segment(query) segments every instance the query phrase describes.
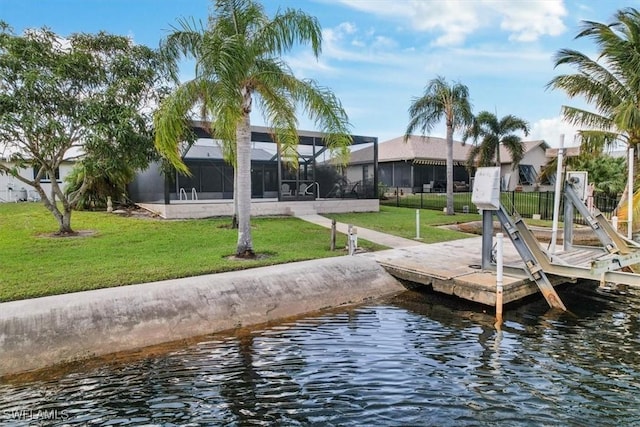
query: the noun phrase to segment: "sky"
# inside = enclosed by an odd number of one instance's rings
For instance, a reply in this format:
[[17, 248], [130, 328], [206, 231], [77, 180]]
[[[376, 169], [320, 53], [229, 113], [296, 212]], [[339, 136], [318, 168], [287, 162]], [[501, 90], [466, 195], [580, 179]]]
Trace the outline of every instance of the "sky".
[[[501, 117], [511, 113], [530, 122], [531, 134], [524, 139], [543, 139], [552, 146], [557, 146], [563, 133], [566, 146], [574, 144], [575, 129], [563, 122], [560, 113], [562, 105], [587, 106], [581, 99], [568, 99], [563, 92], [546, 88], [547, 83], [556, 75], [574, 72], [570, 67], [554, 69], [553, 57], [560, 48], [572, 48], [593, 56], [597, 50], [588, 40], [575, 40], [583, 20], [610, 23], [616, 11], [625, 7], [640, 8], [640, 0], [290, 0], [262, 0], [267, 14], [272, 17], [279, 9], [296, 8], [318, 18], [323, 31], [322, 54], [314, 59], [309, 46], [298, 46], [283, 58], [299, 78], [313, 78], [318, 84], [332, 90], [341, 101], [350, 119], [353, 134], [377, 137], [380, 142], [404, 135], [409, 120], [408, 109], [413, 99], [422, 95], [430, 80], [442, 75], [448, 82], [459, 82], [468, 86], [474, 113], [487, 110]], [[154, 48], [176, 26], [178, 18], [192, 18], [204, 21], [213, 8], [210, 0], [0, 0], [0, 17], [18, 33], [27, 28], [47, 27], [62, 36], [78, 32], [108, 32], [132, 37], [135, 42]], [[193, 63], [185, 62], [181, 68], [182, 79], [193, 78]], [[444, 123], [434, 127], [429, 136], [445, 137]], [[300, 129], [317, 130], [307, 118], [300, 116]], [[265, 125], [258, 113], [252, 115], [252, 124]]]

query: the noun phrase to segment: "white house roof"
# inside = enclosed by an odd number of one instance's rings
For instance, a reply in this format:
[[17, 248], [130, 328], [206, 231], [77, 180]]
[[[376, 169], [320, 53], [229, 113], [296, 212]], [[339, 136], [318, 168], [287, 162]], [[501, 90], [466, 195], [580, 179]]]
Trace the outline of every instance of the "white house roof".
[[[223, 159], [222, 151], [218, 145], [202, 145], [194, 144], [189, 150], [185, 156], [185, 159], [213, 159], [218, 160]], [[252, 148], [251, 153], [251, 160], [268, 161], [273, 159], [273, 154], [263, 149], [257, 148]]]

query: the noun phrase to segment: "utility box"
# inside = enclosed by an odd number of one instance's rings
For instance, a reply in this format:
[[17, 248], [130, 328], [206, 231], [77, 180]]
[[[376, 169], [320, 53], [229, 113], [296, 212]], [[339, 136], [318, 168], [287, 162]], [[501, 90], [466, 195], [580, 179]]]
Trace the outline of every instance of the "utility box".
[[479, 167], [476, 172], [473, 185], [472, 199], [472, 203], [476, 205], [479, 209], [486, 210], [499, 210], [500, 206], [500, 167]]
[[27, 188], [22, 187], [17, 193], [17, 200], [20, 201], [27, 201], [28, 199], [28, 193], [26, 189]]
[[587, 197], [588, 175], [588, 171], [568, 171], [567, 174], [567, 181], [571, 182], [576, 192], [582, 201], [586, 201]]

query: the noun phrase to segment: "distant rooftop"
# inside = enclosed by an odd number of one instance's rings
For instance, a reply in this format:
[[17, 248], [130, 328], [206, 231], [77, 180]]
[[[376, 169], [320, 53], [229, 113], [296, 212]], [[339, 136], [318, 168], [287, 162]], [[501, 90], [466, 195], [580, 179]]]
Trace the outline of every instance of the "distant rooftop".
[[[405, 143], [404, 135], [378, 144], [378, 162], [389, 162], [410, 160], [418, 164], [444, 164], [446, 157], [446, 139], [437, 137], [424, 137], [417, 135], [412, 135]], [[459, 141], [453, 141], [453, 159], [455, 164], [464, 164], [473, 145], [472, 143], [463, 144]], [[351, 152], [350, 164], [371, 163], [373, 147], [366, 148]], [[524, 153], [528, 152], [541, 145], [543, 149], [549, 148], [544, 140], [524, 141]], [[505, 148], [501, 146], [501, 163], [511, 163], [511, 156]]]

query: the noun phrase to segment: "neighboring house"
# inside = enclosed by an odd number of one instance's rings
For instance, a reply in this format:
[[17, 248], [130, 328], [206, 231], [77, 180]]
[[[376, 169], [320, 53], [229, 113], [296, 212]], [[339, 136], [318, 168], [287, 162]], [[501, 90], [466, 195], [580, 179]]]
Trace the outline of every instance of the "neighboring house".
[[[33, 201], [37, 201], [41, 198], [34, 188], [28, 185], [11, 175], [4, 174], [0, 174], [0, 202]], [[53, 178], [61, 186], [64, 192], [65, 183], [64, 179], [71, 171], [74, 165], [74, 161], [63, 161]], [[21, 168], [17, 170], [18, 174], [26, 179], [33, 180], [37, 172], [32, 167], [27, 168]], [[40, 182], [47, 195], [51, 192], [51, 178], [47, 177]], [[0, 158], [0, 162], [7, 167], [13, 166], [12, 162], [4, 158]]]
[[[446, 192], [446, 139], [412, 135], [405, 143], [404, 136], [398, 137], [378, 144], [378, 163], [379, 179], [382, 185], [386, 186], [388, 191], [401, 191], [405, 193], [432, 192]], [[454, 186], [456, 191], [469, 191], [469, 177], [465, 164], [469, 147], [454, 141], [453, 151], [454, 167]], [[372, 146], [352, 153], [347, 173], [347, 177], [355, 177], [367, 173], [372, 168], [371, 159]]]
[[[402, 136], [378, 144], [378, 170], [380, 183], [387, 187], [387, 192], [401, 191], [405, 193], [434, 192], [446, 192], [446, 140], [442, 138], [413, 135], [405, 142]], [[501, 170], [504, 191], [512, 191], [516, 190], [531, 191], [538, 188], [537, 178], [541, 168], [548, 162], [544, 152], [548, 146], [544, 141], [524, 141], [525, 154], [517, 169], [513, 171], [510, 154], [501, 147]], [[454, 191], [470, 191], [472, 187], [472, 180], [466, 167], [466, 163], [469, 151], [472, 145], [454, 141], [453, 148], [454, 172]], [[373, 169], [373, 147], [367, 147], [353, 152], [346, 173], [348, 180], [363, 179], [371, 174]]]
[[[318, 132], [299, 131], [300, 140], [297, 152], [299, 168], [294, 171], [279, 154], [268, 128], [256, 126], [252, 126], [251, 178], [252, 182], [252, 198], [258, 199], [297, 200], [312, 200], [318, 197], [344, 197], [346, 185], [338, 168], [331, 166], [330, 156], [323, 142], [323, 134]], [[234, 181], [233, 168], [224, 160], [218, 141], [209, 134], [204, 123], [194, 121], [192, 125], [197, 139], [183, 158], [192, 175], [175, 174], [166, 179], [161, 171], [159, 163], [152, 163], [146, 170], [139, 173], [129, 188], [129, 195], [134, 202], [160, 203], [169, 204], [173, 201], [188, 200], [203, 200], [232, 199]], [[371, 137], [353, 136], [353, 145], [364, 144], [377, 144], [377, 138]], [[362, 192], [353, 193], [353, 197], [368, 198], [376, 198], [376, 193], [366, 194]], [[373, 156], [369, 162], [374, 163]]]
[[534, 141], [524, 141], [524, 155], [517, 168], [513, 169], [510, 153], [502, 146], [500, 151], [501, 161], [501, 165], [502, 187], [503, 191], [553, 191], [553, 186], [549, 183], [543, 183], [539, 182], [539, 176], [542, 169], [550, 160], [545, 153], [549, 146], [544, 140], [536, 140]]

